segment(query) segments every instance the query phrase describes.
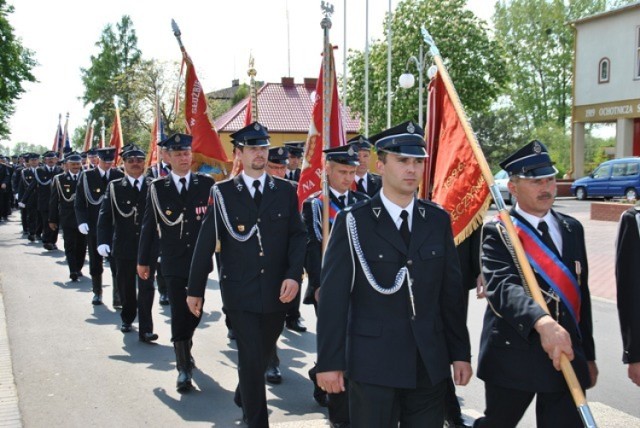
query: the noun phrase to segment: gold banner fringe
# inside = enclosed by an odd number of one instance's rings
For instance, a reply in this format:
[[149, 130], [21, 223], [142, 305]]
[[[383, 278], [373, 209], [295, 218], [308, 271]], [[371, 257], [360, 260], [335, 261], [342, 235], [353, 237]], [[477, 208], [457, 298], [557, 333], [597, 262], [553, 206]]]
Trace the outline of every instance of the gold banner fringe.
[[454, 238], [455, 245], [457, 246], [461, 243], [473, 233], [477, 228], [483, 224], [484, 218], [487, 212], [492, 201], [491, 194], [488, 194], [484, 202], [481, 207], [476, 214], [463, 230], [457, 235]]

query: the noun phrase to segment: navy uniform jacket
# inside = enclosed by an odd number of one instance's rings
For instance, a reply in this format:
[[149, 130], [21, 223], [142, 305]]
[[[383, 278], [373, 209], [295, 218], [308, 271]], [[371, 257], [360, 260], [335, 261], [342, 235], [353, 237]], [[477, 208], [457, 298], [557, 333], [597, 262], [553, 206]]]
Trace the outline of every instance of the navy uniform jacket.
[[19, 164], [14, 167], [13, 174], [11, 178], [11, 185], [12, 191], [14, 194], [18, 194], [18, 191], [20, 184], [22, 174], [22, 170], [25, 169], [23, 165]]
[[[512, 259], [501, 237], [496, 220], [483, 225], [482, 270], [486, 284], [487, 306], [481, 338], [478, 368], [478, 377], [489, 383], [512, 389], [536, 392], [557, 392], [566, 390], [566, 383], [561, 372], [555, 370], [551, 360], [540, 344], [540, 337], [534, 328], [535, 322], [546, 313], [528, 295]], [[583, 227], [576, 219], [551, 210], [560, 225], [562, 237], [562, 262], [579, 281], [582, 300], [580, 314], [579, 332], [567, 308], [561, 302], [558, 311], [560, 315], [558, 321], [570, 334], [575, 357], [572, 364], [583, 389], [590, 385], [587, 361], [595, 361], [595, 348], [592, 333], [591, 304], [588, 283], [588, 270]], [[536, 271], [536, 278], [543, 293], [550, 287]], [[510, 214], [535, 232], [533, 227], [513, 210]], [[556, 302], [547, 303], [551, 313], [556, 319]], [[576, 272], [579, 263], [581, 272], [578, 279]]]
[[208, 274], [213, 270], [212, 257], [216, 244], [216, 236], [220, 243], [220, 284], [224, 308], [231, 310], [243, 310], [259, 313], [271, 313], [286, 310], [292, 303], [282, 303], [279, 299], [281, 286], [284, 279], [300, 280], [302, 276], [305, 251], [306, 233], [298, 208], [298, 201], [295, 189], [288, 181], [267, 175], [259, 210], [240, 175], [215, 185], [222, 195], [232, 230], [237, 234], [245, 235], [257, 224], [260, 229], [263, 250], [262, 255], [256, 234], [243, 243], [233, 238], [223, 223], [218, 202], [214, 199], [214, 206], [208, 212], [200, 232], [190, 271], [188, 295], [203, 298]]
[[27, 209], [37, 209], [37, 199], [33, 193], [34, 192], [30, 192], [29, 195], [26, 195], [27, 191], [35, 180], [35, 174], [33, 169], [29, 168], [23, 168], [20, 174], [18, 185], [18, 200], [23, 203], [24, 203]]
[[286, 171], [286, 178], [292, 181], [299, 182], [301, 173], [301, 169], [299, 168], [298, 168], [294, 170], [294, 175], [292, 179], [290, 179], [288, 178], [291, 171], [288, 168]]
[[145, 210], [149, 179], [145, 180], [143, 175], [137, 179], [143, 183], [139, 192], [133, 187], [126, 176], [120, 179], [110, 182], [100, 208], [97, 226], [97, 241], [98, 245], [106, 244], [110, 246], [112, 257], [128, 260], [137, 260], [138, 246], [143, 217]]
[[78, 173], [78, 178], [75, 182], [71, 177], [71, 174], [67, 172], [56, 175], [53, 180], [49, 204], [49, 222], [58, 224], [59, 229], [77, 228], [77, 224], [75, 211], [75, 201], [77, 185], [80, 178]]
[[35, 192], [36, 204], [37, 209], [41, 211], [47, 211], [49, 208], [52, 180], [55, 175], [62, 173], [62, 169], [55, 165], [50, 172], [48, 166], [41, 166], [35, 169], [35, 179], [30, 184], [22, 198], [27, 199]]
[[368, 172], [367, 175], [367, 186], [366, 193], [369, 197], [373, 197], [374, 195], [378, 193], [382, 186], [382, 180], [380, 175], [374, 173]]
[[[320, 287], [320, 276], [322, 260], [322, 209], [317, 217], [320, 223], [314, 224], [314, 218], [312, 208], [314, 204], [313, 200], [319, 199], [320, 191], [303, 202], [302, 210], [303, 220], [305, 224], [307, 232], [307, 241], [305, 261], [304, 266], [308, 276], [308, 285], [304, 297], [303, 303], [312, 305], [315, 301], [315, 290]], [[349, 191], [347, 195], [347, 206], [353, 205], [357, 202], [370, 198], [364, 193]], [[330, 198], [333, 203], [340, 204], [336, 196], [331, 192], [329, 192]], [[321, 204], [317, 205], [322, 208]], [[328, 226], [331, 227], [331, 222]], [[319, 237], [317, 232], [320, 233]]]
[[0, 189], [0, 193], [5, 193], [11, 191], [11, 182], [13, 170], [9, 165], [0, 164], [0, 184], [5, 184], [5, 189]]
[[624, 213], [621, 218], [616, 247], [616, 265], [617, 299], [618, 308], [623, 344], [623, 363], [640, 363], [640, 277], [637, 271], [638, 262], [640, 258], [640, 241], [638, 219], [640, 212], [635, 208], [631, 208]]
[[[149, 186], [143, 220], [138, 253], [138, 265], [149, 266], [155, 262], [158, 253], [155, 247], [159, 238], [159, 251], [161, 255], [161, 267], [163, 276], [174, 276], [187, 279], [189, 272], [189, 268], [198, 235], [209, 201], [210, 190], [214, 183], [214, 179], [207, 175], [196, 173], [191, 173], [186, 201], [182, 201], [171, 175], [152, 181]], [[159, 203], [158, 212], [152, 202], [152, 188], [156, 191]], [[167, 225], [162, 216], [170, 223], [177, 221], [182, 213], [183, 221], [173, 226]]]
[[[410, 247], [406, 247], [398, 229], [377, 194], [371, 199], [346, 208], [339, 213], [332, 229], [321, 271], [320, 301], [318, 307], [318, 372], [345, 370], [347, 378], [360, 382], [396, 388], [416, 388], [418, 350], [432, 383], [436, 384], [450, 377], [450, 365], [452, 361], [470, 361], [470, 344], [464, 316], [462, 281], [448, 214], [433, 203], [417, 199], [414, 204]], [[407, 266], [412, 277], [416, 316], [413, 320], [407, 282], [394, 294], [388, 295], [381, 294], [372, 287], [364, 273], [357, 255], [348, 239], [346, 218], [349, 213], [355, 219], [362, 253], [377, 283], [384, 288], [391, 288], [401, 267]]]
[[[106, 192], [106, 186], [98, 168], [83, 171], [80, 175], [77, 187], [75, 205], [77, 224], [87, 223], [89, 227], [89, 233], [93, 235], [97, 234], [97, 223], [101, 204]], [[117, 180], [125, 176], [121, 171], [112, 167], [109, 171], [109, 181]], [[91, 196], [88, 199], [87, 195]], [[100, 202], [95, 204], [93, 202]]]

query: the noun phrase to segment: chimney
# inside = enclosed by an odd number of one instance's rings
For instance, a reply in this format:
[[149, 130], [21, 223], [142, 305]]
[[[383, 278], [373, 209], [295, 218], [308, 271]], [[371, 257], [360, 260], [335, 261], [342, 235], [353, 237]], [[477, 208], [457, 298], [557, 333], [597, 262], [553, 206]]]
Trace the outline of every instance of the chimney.
[[312, 90], [316, 88], [318, 79], [316, 78], [304, 78], [304, 86], [307, 88], [312, 89]]
[[239, 79], [233, 79], [232, 82], [232, 87], [238, 87], [239, 85]]
[[283, 87], [293, 87], [294, 85], [294, 78], [292, 77], [282, 77], [281, 79], [281, 83]]

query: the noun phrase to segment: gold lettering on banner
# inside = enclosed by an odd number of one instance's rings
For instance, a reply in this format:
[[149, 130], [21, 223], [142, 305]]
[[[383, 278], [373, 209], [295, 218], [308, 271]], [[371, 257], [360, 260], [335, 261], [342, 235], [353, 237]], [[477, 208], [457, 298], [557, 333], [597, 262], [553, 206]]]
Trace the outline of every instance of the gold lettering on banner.
[[191, 96], [192, 106], [192, 114], [196, 114], [197, 112], [198, 107], [198, 103], [201, 91], [202, 91], [201, 86], [199, 81], [196, 81], [194, 84]]
[[451, 210], [450, 214], [452, 221], [456, 221], [463, 215], [468, 212], [468, 208], [475, 200], [477, 196], [486, 186], [485, 179], [480, 175], [475, 184], [467, 190], [467, 192], [454, 208]]
[[465, 168], [465, 164], [464, 162], [460, 162], [451, 172], [449, 176], [444, 180], [443, 187], [445, 189], [452, 187], [456, 180], [459, 176], [464, 170]]

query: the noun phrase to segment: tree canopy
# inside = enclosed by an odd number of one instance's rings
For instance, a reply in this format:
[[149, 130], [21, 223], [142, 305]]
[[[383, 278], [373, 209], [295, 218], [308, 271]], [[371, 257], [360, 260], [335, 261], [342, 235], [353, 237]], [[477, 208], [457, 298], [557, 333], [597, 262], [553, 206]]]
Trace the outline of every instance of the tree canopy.
[[6, 0], [0, 0], [0, 137], [8, 137], [10, 133], [8, 121], [15, 111], [15, 103], [25, 91], [23, 83], [37, 81], [31, 72], [36, 63], [33, 52], [22, 45], [21, 41], [14, 35], [14, 30], [9, 21], [9, 16], [14, 10], [13, 6], [7, 4]]

